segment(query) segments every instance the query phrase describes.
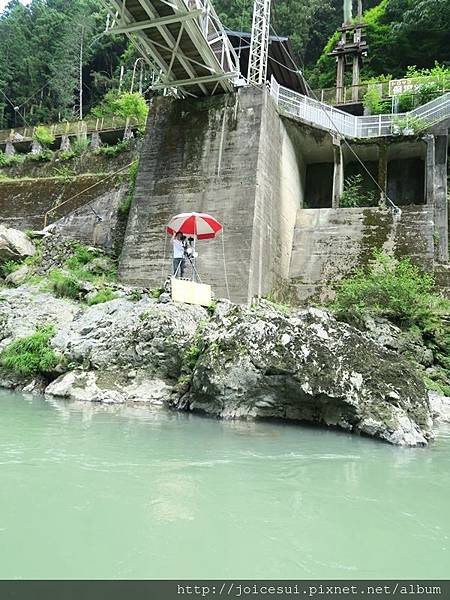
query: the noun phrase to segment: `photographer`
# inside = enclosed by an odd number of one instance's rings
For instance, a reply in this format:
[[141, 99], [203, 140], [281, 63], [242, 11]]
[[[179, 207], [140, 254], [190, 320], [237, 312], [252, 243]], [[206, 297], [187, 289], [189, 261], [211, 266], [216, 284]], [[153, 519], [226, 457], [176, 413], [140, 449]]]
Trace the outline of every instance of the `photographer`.
[[181, 279], [184, 275], [185, 269], [185, 246], [184, 241], [185, 239], [181, 232], [179, 232], [172, 238], [173, 252], [173, 275]]

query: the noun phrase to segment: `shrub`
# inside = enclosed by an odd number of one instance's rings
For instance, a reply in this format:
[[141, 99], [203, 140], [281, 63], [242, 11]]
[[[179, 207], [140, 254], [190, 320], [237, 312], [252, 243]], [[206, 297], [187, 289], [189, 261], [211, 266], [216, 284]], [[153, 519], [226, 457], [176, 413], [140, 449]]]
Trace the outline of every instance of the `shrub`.
[[397, 260], [380, 251], [374, 251], [374, 263], [366, 269], [359, 269], [354, 276], [341, 281], [336, 291], [336, 298], [332, 306], [338, 317], [351, 322], [358, 322], [366, 315], [385, 317], [403, 327], [410, 328], [416, 326], [422, 331], [433, 331], [439, 328], [443, 314], [450, 308], [450, 303], [434, 292], [434, 276], [422, 273], [407, 257]]
[[58, 157], [60, 161], [67, 161], [77, 157], [77, 153], [71, 150], [69, 151], [63, 150], [58, 153]]
[[78, 299], [81, 292], [81, 285], [77, 278], [73, 274], [58, 270], [52, 270], [49, 275], [49, 279], [50, 287], [57, 297], [73, 299]]
[[158, 299], [159, 299], [162, 294], [164, 293], [164, 289], [162, 288], [157, 288], [150, 290], [149, 294], [151, 298]]
[[0, 168], [14, 166], [12, 165], [21, 164], [25, 159], [25, 155], [21, 154], [23, 155], [17, 154], [9, 155], [1, 151], [0, 152]]
[[346, 178], [344, 186], [344, 191], [340, 199], [340, 206], [344, 208], [352, 208], [366, 206], [373, 206], [377, 204], [376, 192], [373, 190], [364, 191], [363, 187], [365, 183], [361, 174], [357, 174]]
[[113, 90], [106, 94], [101, 104], [92, 110], [92, 114], [98, 118], [114, 115], [124, 118], [135, 118], [141, 129], [145, 124], [148, 113], [148, 108], [144, 96], [139, 93], [120, 92]]
[[53, 326], [48, 325], [37, 329], [33, 335], [15, 340], [4, 349], [0, 356], [0, 364], [5, 368], [21, 375], [27, 376], [39, 374], [45, 375], [51, 372], [55, 368], [59, 361], [57, 355], [50, 347], [49, 343], [55, 333]]
[[394, 127], [402, 131], [403, 133], [412, 131], [414, 134], [419, 132], [427, 127], [427, 122], [420, 118], [413, 115], [407, 115], [404, 117], [397, 117], [393, 122]]
[[112, 146], [102, 146], [97, 149], [96, 153], [104, 156], [113, 157], [125, 152], [130, 149], [130, 140], [123, 140]]
[[38, 162], [47, 162], [51, 161], [54, 155], [52, 151], [48, 149], [44, 149], [43, 151], [38, 153], [39, 154], [35, 154], [29, 153], [31, 154], [26, 155], [26, 160]]
[[45, 147], [52, 145], [55, 141], [55, 137], [47, 127], [43, 126], [39, 126], [35, 128], [33, 135], [33, 139], [40, 144]]
[[382, 114], [382, 98], [381, 93], [377, 87], [373, 87], [368, 89], [368, 90], [364, 96], [363, 101], [364, 107], [369, 110], [370, 114], [373, 115]]
[[398, 96], [398, 112], [403, 113], [411, 111], [414, 107], [414, 94], [408, 91], [403, 93]]
[[420, 85], [417, 90], [416, 97], [417, 105], [420, 106], [427, 103], [436, 98], [443, 93], [440, 85], [436, 82], [429, 82]]
[[7, 261], [5, 262], [0, 264], [0, 276], [5, 277], [6, 277], [13, 272], [20, 268], [21, 264], [14, 261]]
[[110, 289], [105, 289], [98, 292], [91, 298], [87, 302], [89, 306], [95, 305], [111, 301], [117, 298], [117, 294]]
[[89, 149], [90, 143], [88, 139], [86, 138], [78, 138], [72, 142], [72, 149], [70, 153], [72, 155], [71, 158], [79, 156], [84, 153]]

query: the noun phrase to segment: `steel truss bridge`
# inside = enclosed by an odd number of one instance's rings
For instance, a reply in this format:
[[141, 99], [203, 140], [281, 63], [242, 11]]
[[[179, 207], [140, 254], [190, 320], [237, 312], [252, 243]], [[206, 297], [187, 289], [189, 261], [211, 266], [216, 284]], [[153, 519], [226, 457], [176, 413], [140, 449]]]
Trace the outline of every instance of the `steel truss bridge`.
[[108, 31], [112, 34], [125, 34], [129, 36], [146, 61], [162, 73], [159, 81], [151, 87], [154, 89], [172, 89], [182, 96], [208, 96], [216, 93], [231, 92], [240, 80], [239, 59], [218, 17], [210, 0], [102, 0], [109, 13], [111, 26]]

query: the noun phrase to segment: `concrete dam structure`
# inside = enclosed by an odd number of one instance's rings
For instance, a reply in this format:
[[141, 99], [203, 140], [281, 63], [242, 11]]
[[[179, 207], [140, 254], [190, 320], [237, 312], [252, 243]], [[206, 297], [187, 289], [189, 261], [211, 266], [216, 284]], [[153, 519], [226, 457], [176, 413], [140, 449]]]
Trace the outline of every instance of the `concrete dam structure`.
[[[346, 120], [339, 128], [351, 127], [355, 136], [346, 135], [348, 144], [328, 125], [321, 112], [315, 116], [308, 98], [307, 114], [293, 101], [265, 88], [243, 87], [236, 92], [205, 98], [176, 100], [166, 97], [154, 98], [142, 151], [135, 195], [128, 222], [118, 273], [124, 283], [158, 287], [169, 273], [171, 246], [163, 228], [173, 214], [192, 210], [210, 213], [225, 225], [223, 237], [198, 243], [198, 267], [203, 281], [211, 283], [217, 296], [227, 296], [226, 276], [232, 301], [246, 303], [259, 296], [273, 295], [300, 302], [330, 294], [331, 286], [356, 268], [367, 264], [378, 247], [398, 257], [407, 256], [427, 271], [436, 271], [443, 286], [448, 287], [448, 224], [447, 191], [448, 121], [443, 119], [420, 134], [394, 135], [380, 121], [374, 128], [369, 120], [347, 123], [348, 116], [333, 115]], [[371, 173], [385, 194], [401, 210], [396, 213], [388, 203], [360, 208], [341, 208], [340, 204], [345, 178], [357, 174], [367, 182], [367, 170]]]

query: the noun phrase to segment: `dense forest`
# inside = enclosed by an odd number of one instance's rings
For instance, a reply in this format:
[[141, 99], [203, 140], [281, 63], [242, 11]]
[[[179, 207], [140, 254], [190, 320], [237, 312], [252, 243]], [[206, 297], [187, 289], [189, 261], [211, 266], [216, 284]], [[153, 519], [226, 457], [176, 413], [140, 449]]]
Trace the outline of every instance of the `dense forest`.
[[[110, 89], [129, 89], [134, 63], [139, 54], [125, 37], [105, 35], [106, 13], [100, 0], [33, 0], [26, 7], [16, 0], [11, 0], [0, 17], [0, 127], [13, 126], [74, 118], [87, 114]], [[450, 66], [450, 0], [364, 0], [364, 19], [368, 26], [369, 56], [364, 66], [363, 77], [370, 78], [384, 75], [403, 76], [409, 66], [432, 67], [436, 61]], [[326, 55], [336, 39], [333, 34], [342, 22], [342, 0], [273, 0], [272, 34], [289, 35], [299, 63], [313, 88], [333, 85], [336, 64]], [[214, 5], [225, 25], [231, 29], [250, 31], [253, 0], [214, 0]], [[150, 72], [143, 82], [148, 85]]]

